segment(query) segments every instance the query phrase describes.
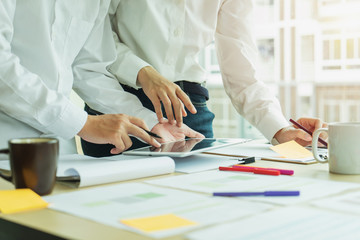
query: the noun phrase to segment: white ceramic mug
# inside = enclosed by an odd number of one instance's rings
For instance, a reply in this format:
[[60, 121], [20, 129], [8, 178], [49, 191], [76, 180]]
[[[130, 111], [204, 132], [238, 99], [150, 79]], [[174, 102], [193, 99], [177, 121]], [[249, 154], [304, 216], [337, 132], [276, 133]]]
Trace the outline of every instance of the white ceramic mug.
[[[349, 122], [347, 123], [332, 123], [328, 125], [328, 128], [322, 128], [317, 130], [313, 133], [312, 148], [313, 153], [315, 159], [319, 162], [324, 163], [329, 162], [329, 170], [331, 173], [348, 174], [360, 174], [360, 122]], [[319, 136], [321, 132], [328, 132], [328, 158], [320, 158], [318, 152], [317, 145]]]

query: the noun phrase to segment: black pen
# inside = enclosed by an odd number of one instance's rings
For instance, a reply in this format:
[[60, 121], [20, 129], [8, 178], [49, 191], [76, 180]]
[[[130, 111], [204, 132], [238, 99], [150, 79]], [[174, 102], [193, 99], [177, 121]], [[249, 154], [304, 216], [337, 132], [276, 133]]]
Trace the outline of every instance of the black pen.
[[143, 129], [143, 130], [151, 136], [153, 137], [162, 139], [163, 138], [154, 133], [150, 131]]
[[241, 164], [245, 164], [254, 163], [255, 161], [255, 157], [248, 157], [246, 158], [242, 158], [238, 159], [240, 165]]

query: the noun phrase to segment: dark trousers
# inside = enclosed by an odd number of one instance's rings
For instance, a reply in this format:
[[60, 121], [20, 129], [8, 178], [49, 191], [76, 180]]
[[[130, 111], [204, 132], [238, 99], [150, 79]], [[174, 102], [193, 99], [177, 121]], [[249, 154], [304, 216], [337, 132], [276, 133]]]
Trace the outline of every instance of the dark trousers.
[[[215, 116], [207, 107], [206, 102], [208, 98], [204, 92], [194, 93], [192, 85], [185, 85], [181, 82], [178, 84], [190, 98], [193, 104], [197, 110], [197, 114], [192, 114], [186, 110], [188, 115], [183, 119], [184, 123], [192, 129], [203, 134], [207, 138], [213, 138], [213, 130], [212, 126], [213, 120]], [[109, 152], [114, 146], [110, 144], [97, 144], [91, 143], [81, 139], [81, 143], [84, 154], [95, 157], [100, 157], [113, 155]], [[151, 101], [149, 99], [145, 94], [142, 89], [137, 90], [128, 86], [122, 85], [125, 91], [129, 92], [137, 96], [142, 103], [143, 106], [155, 112], [154, 108]], [[133, 137], [131, 137], [133, 144], [129, 150], [141, 147], [148, 146], [148, 145], [144, 143]], [[85, 105], [85, 109], [89, 115], [98, 115], [102, 113], [100, 113], [90, 108], [89, 106]], [[163, 113], [165, 117], [167, 116], [163, 108]]]

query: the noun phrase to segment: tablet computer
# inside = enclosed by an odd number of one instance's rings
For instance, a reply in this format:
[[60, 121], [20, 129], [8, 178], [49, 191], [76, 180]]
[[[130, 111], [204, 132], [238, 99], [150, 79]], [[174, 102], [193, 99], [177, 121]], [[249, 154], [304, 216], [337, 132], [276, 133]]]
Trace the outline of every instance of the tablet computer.
[[135, 155], [158, 156], [185, 157], [197, 153], [209, 151], [209, 150], [213, 149], [246, 142], [250, 141], [249, 139], [233, 138], [234, 139], [228, 138], [190, 138], [186, 139], [172, 142], [164, 143], [158, 148], [151, 146], [144, 147], [128, 151], [123, 152], [123, 154], [128, 155]]

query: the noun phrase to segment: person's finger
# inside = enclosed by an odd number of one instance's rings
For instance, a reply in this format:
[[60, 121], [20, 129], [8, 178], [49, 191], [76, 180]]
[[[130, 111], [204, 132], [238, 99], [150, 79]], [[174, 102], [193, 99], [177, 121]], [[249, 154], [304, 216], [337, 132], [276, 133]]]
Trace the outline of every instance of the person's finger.
[[154, 146], [158, 148], [162, 145], [156, 140], [157, 139], [151, 138], [150, 143], [150, 145]]
[[141, 119], [136, 117], [129, 116], [129, 122], [132, 124], [137, 126], [141, 128], [149, 131], [149, 129], [144, 120]]
[[155, 99], [150, 99], [154, 107], [155, 112], [157, 116], [159, 122], [162, 122], [164, 117], [163, 116], [162, 110], [161, 108], [161, 104], [160, 100], [156, 97], [156, 99], [154, 98]]
[[123, 151], [124, 151], [125, 147], [125, 146], [121, 138], [122, 137], [118, 137], [118, 139], [117, 137], [113, 143], [112, 144], [116, 147], [112, 149], [111, 148], [111, 153], [113, 154], [117, 154]]
[[182, 110], [182, 115], [183, 117], [187, 117], [187, 113], [185, 109], [183, 107]]
[[125, 147], [124, 151], [128, 149], [132, 146], [132, 142], [129, 136], [130, 135], [124, 134], [122, 135], [122, 139], [124, 143]]
[[142, 129], [135, 125], [130, 125], [128, 128], [128, 133], [143, 140], [144, 141], [149, 144], [156, 147], [160, 147], [160, 143], [157, 141]]
[[184, 132], [184, 135], [188, 137], [195, 138], [204, 138], [206, 137], [202, 134], [198, 132], [193, 130], [190, 128], [186, 126], [186, 128]]
[[294, 139], [297, 138], [298, 138], [305, 141], [310, 141], [312, 140], [312, 136], [305, 132], [305, 131], [298, 129], [294, 129], [296, 130], [289, 130], [293, 132]]
[[198, 138], [205, 138], [205, 135], [204, 135], [200, 133], [195, 131], [195, 136], [193, 137]]
[[191, 113], [195, 114], [197, 112], [196, 108], [195, 108], [187, 94], [180, 89], [182, 88], [178, 88], [176, 91], [176, 93], [178, 97], [185, 106]]
[[116, 148], [112, 148], [110, 151], [110, 153], [116, 155], [116, 154], [120, 154], [122, 151], [122, 150], [115, 147]]
[[182, 108], [182, 104], [181, 104], [179, 99], [177, 97], [169, 99], [172, 101], [173, 109], [176, 121], [176, 125], [179, 127], [181, 127], [183, 122]]
[[172, 106], [176, 121], [178, 127], [182, 127], [181, 126], [183, 122], [183, 117], [182, 113], [183, 109], [183, 106], [180, 101], [178, 97], [176, 96], [172, 96], [172, 95], [168, 97], [170, 97], [170, 101], [172, 102]]
[[323, 123], [321, 119], [317, 118], [301, 118], [297, 120], [298, 123], [304, 127], [309, 131], [312, 132], [322, 127], [323, 127]]
[[151, 149], [152, 152], [161, 152], [162, 150], [162, 148], [159, 147]]
[[305, 141], [300, 139], [296, 139], [295, 141], [302, 146], [305, 146], [303, 147], [311, 145], [311, 141]]
[[162, 102], [165, 109], [166, 114], [167, 118], [169, 121], [169, 123], [173, 124], [175, 122], [174, 117], [173, 111], [172, 108], [172, 103], [168, 96], [167, 95], [163, 95], [160, 93], [161, 94], [160, 98]]
[[312, 131], [314, 131], [322, 127], [323, 124], [321, 120], [317, 118], [311, 118], [313, 119], [308, 119], [306, 120], [308, 125], [309, 125], [309, 129], [310, 127]]
[[182, 113], [183, 117], [186, 117], [187, 115], [187, 113], [185, 109], [184, 104], [181, 100], [180, 102], [182, 106]]

